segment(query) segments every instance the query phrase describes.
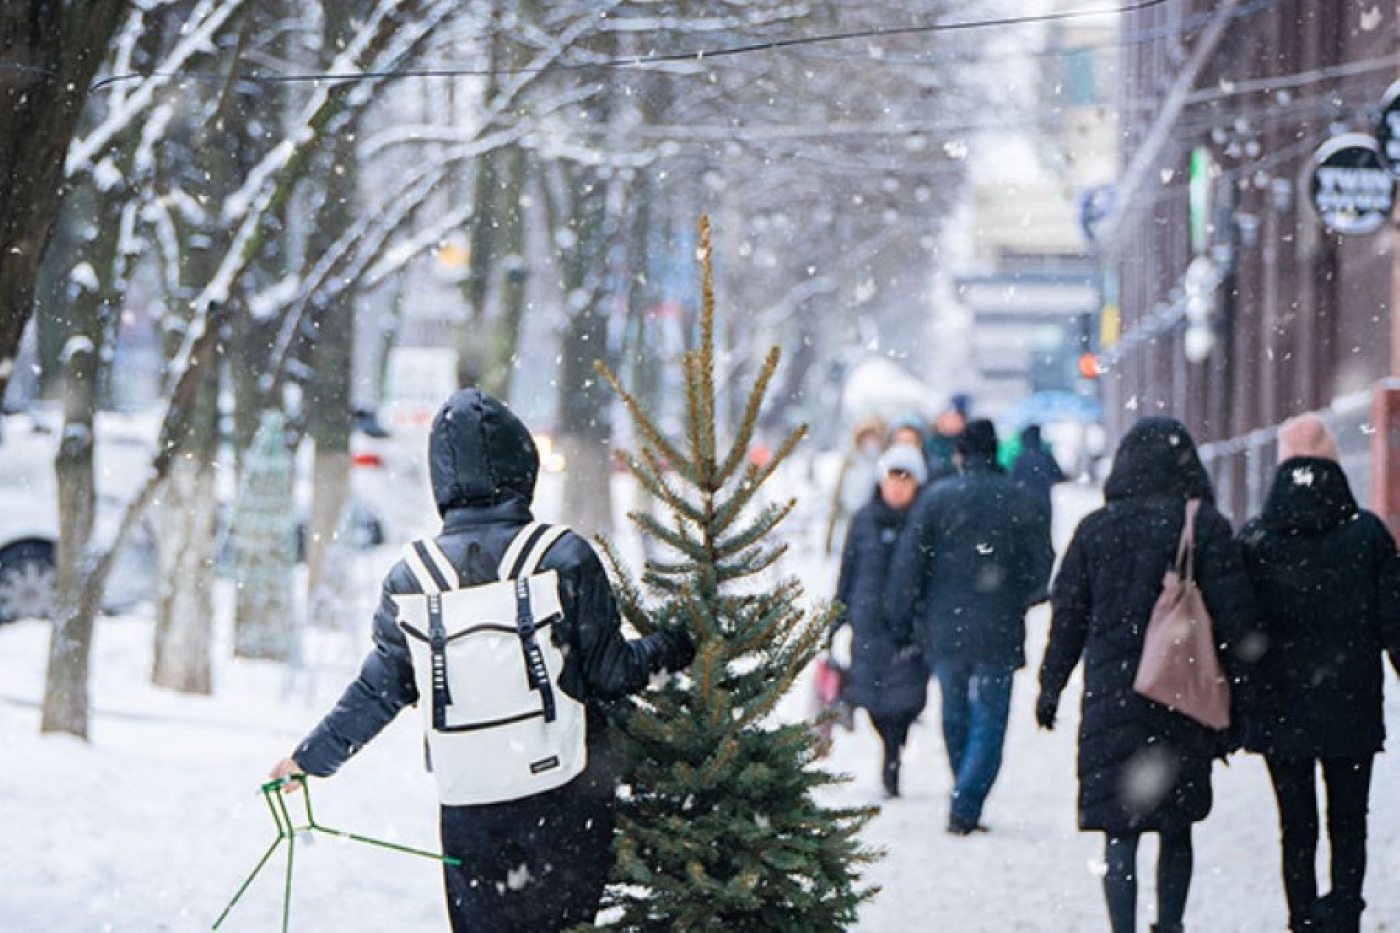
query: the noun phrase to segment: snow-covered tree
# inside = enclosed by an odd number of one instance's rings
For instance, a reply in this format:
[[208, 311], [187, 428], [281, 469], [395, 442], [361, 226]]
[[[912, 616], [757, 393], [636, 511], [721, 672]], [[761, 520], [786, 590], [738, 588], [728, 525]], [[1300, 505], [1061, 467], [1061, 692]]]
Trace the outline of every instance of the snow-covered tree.
[[628, 930], [840, 930], [855, 922], [857, 905], [874, 892], [860, 885], [860, 866], [875, 856], [856, 836], [873, 811], [824, 807], [813, 792], [842, 780], [818, 767], [815, 737], [807, 723], [777, 721], [774, 710], [818, 651], [831, 620], [831, 607], [806, 610], [800, 583], [779, 573], [783, 552], [772, 535], [794, 503], [764, 501], [764, 484], [802, 437], [802, 428], [791, 432], [767, 463], [759, 465], [748, 457], [762, 403], [778, 365], [778, 351], [771, 348], [752, 386], [733, 437], [725, 441], [716, 426], [714, 301], [708, 231], [702, 219], [700, 250], [704, 281], [699, 345], [684, 358], [686, 413], [683, 437], [668, 437], [604, 366], [599, 369], [619, 393], [639, 435], [640, 453], [629, 458], [633, 477], [657, 502], [656, 510], [632, 515], [641, 532], [656, 541], [663, 551], [647, 561], [639, 581], [628, 572], [615, 548], [607, 547], [624, 618], [641, 632], [678, 627], [693, 633], [698, 651], [690, 670], [633, 702], [621, 724], [632, 750], [633, 769], [620, 805], [617, 866], [608, 904], [621, 916], [614, 925]]
[[[85, 735], [88, 711], [86, 689], [93, 622], [115, 554], [160, 491], [175, 515], [213, 515], [212, 455], [219, 438], [216, 429], [217, 361], [232, 321], [270, 304], [285, 311], [286, 303], [259, 302], [254, 270], [267, 251], [298, 181], [338, 128], [337, 119], [371, 105], [378, 77], [354, 82], [347, 92], [328, 80], [302, 94], [284, 121], [279, 114], [261, 128], [265, 147], [220, 148], [219, 139], [196, 146], [204, 157], [228, 156], [245, 161], [202, 176], [216, 188], [181, 183], [150, 151], [117, 164], [116, 175], [124, 181], [153, 174], [158, 180], [142, 190], [160, 195], [122, 202], [124, 247], [114, 253], [130, 265], [138, 219], [144, 236], [160, 245], [167, 307], [187, 310], [178, 327], [168, 380], [168, 405], [148, 481], [127, 507], [115, 539], [105, 549], [64, 548], [72, 568], [60, 567], [60, 579], [82, 579], [81, 600], [59, 609], [51, 652], [42, 729]], [[156, 67], [135, 73], [109, 101], [92, 132], [70, 150], [70, 176], [103, 179], [113, 171], [93, 171], [129, 149], [138, 127], [157, 128], [145, 141], [156, 139], [170, 124], [171, 91], [178, 72], [202, 54], [229, 54], [237, 68], [248, 68], [238, 43], [220, 43], [242, 0], [198, 0], [191, 6], [150, 3], [135, 11], [135, 35], [170, 38]], [[164, 534], [167, 553], [193, 557], [175, 564], [162, 590], [170, 624], [156, 626], [165, 636], [156, 651], [158, 679], [183, 689], [204, 687], [190, 672], [209, 663], [213, 520], [187, 527], [193, 536]], [[443, 0], [377, 0], [328, 67], [332, 73], [383, 75], [413, 58], [455, 5]], [[233, 97], [213, 95], [214, 105], [198, 132], [227, 133], [238, 116], [225, 109]], [[75, 342], [73, 367], [99, 366], [102, 356]], [[79, 518], [81, 484], [71, 484], [59, 506]], [[110, 306], [119, 307], [129, 281], [120, 273], [111, 278]], [[177, 28], [141, 30], [148, 12], [152, 21]], [[188, 470], [192, 482], [169, 482], [173, 473]], [[268, 367], [279, 377], [287, 371], [284, 360]], [[305, 279], [317, 270], [316, 257], [309, 258]], [[241, 82], [228, 80], [222, 87], [234, 94]], [[187, 525], [165, 525], [170, 533]], [[191, 650], [169, 651], [176, 644]]]
[[8, 0], [0, 6], [0, 145], [0, 304], [5, 310], [0, 316], [0, 400], [6, 394], [21, 337], [29, 320], [44, 256], [54, 232], [65, 192], [64, 177], [68, 149], [80, 122], [94, 77], [106, 57], [109, 43], [130, 5], [130, 0]]

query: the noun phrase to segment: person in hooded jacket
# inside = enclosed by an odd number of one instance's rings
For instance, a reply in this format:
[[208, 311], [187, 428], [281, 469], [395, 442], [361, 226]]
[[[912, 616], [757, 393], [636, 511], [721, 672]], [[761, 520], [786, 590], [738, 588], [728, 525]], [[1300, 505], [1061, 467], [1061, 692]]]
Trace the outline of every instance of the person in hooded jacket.
[[1043, 442], [1041, 425], [1029, 424], [1020, 431], [1020, 451], [1012, 464], [1011, 473], [1012, 480], [1039, 498], [1048, 510], [1052, 508], [1052, 489], [1054, 485], [1064, 482], [1067, 478], [1053, 454]]
[[[1400, 673], [1400, 595], [1396, 591], [1396, 545], [1380, 518], [1358, 506], [1339, 463], [1336, 441], [1320, 417], [1309, 413], [1284, 423], [1279, 431], [1278, 465], [1262, 513], [1244, 526], [1239, 536], [1268, 644], [1255, 679], [1254, 708], [1248, 712], [1247, 747], [1264, 755], [1276, 797], [1281, 827], [1282, 871], [1291, 931], [1315, 930], [1354, 933], [1359, 929], [1366, 862], [1367, 812], [1373, 760], [1384, 740], [1382, 652], [1388, 649], [1392, 665]], [[1315, 775], [1320, 768], [1326, 788], [1331, 892], [1318, 898], [1315, 866], [1319, 831]]]
[[886, 797], [898, 797], [902, 750], [911, 727], [926, 705], [928, 672], [915, 651], [901, 651], [883, 618], [883, 601], [890, 556], [919, 489], [928, 476], [921, 448], [897, 443], [879, 459], [880, 480], [874, 496], [855, 515], [842, 552], [836, 599], [845, 609], [832, 627], [833, 632], [848, 624], [852, 630], [851, 661], [842, 697], [856, 707], [865, 709], [883, 744], [882, 781]]
[[1212, 805], [1211, 774], [1213, 759], [1226, 751], [1226, 736], [1135, 693], [1133, 687], [1147, 624], [1179, 544], [1187, 499], [1203, 500], [1194, 527], [1193, 571], [1213, 620], [1216, 641], [1225, 646], [1220, 660], [1233, 681], [1247, 670], [1255, 623], [1252, 590], [1228, 521], [1215, 507], [1212, 487], [1185, 426], [1170, 417], [1140, 419], [1122, 439], [1104, 488], [1105, 506], [1087, 515], [1076, 528], [1053, 584], [1051, 628], [1041, 667], [1036, 716], [1041, 728], [1053, 729], [1060, 696], [1082, 658], [1084, 687], [1078, 738], [1078, 820], [1080, 829], [1106, 834], [1104, 890], [1112, 933], [1130, 933], [1136, 929], [1137, 849], [1142, 833], [1156, 832], [1160, 839], [1156, 879], [1157, 933], [1180, 933], [1192, 874], [1192, 825], [1208, 816]]
[[954, 781], [947, 826], [948, 833], [961, 836], [987, 829], [981, 822], [983, 808], [1001, 767], [1014, 672], [1025, 665], [1025, 613], [1044, 598], [1053, 562], [1049, 514], [1029, 493], [1013, 484], [997, 463], [997, 436], [991, 421], [976, 419], [967, 424], [956, 445], [959, 475], [930, 483], [920, 494], [892, 554], [886, 590], [885, 619], [898, 644], [916, 644], [940, 687], [944, 741]]
[[[566, 658], [558, 686], [586, 706], [587, 765], [579, 776], [556, 789], [501, 803], [440, 807], [440, 830], [444, 853], [460, 860], [460, 865], [443, 864], [448, 912], [453, 931], [552, 930], [593, 921], [610, 868], [618, 761], [610, 750], [601, 703], [645, 688], [653, 672], [683, 669], [694, 656], [693, 641], [682, 631], [663, 631], [640, 639], [626, 640], [605, 569], [588, 542], [568, 531], [545, 552], [540, 569], [557, 571], [562, 617], [549, 631]], [[537, 447], [529, 430], [501, 401], [473, 387], [452, 394], [434, 418], [429, 444], [430, 479], [443, 526], [435, 541], [463, 579], [469, 579], [468, 554], [483, 554], [493, 569], [518, 531], [532, 520], [531, 507], [539, 464]], [[273, 779], [302, 774], [327, 778], [377, 735], [404, 707], [419, 701], [409, 648], [396, 622], [395, 594], [422, 592], [406, 563], [400, 560], [387, 574], [372, 629], [374, 647], [337, 703], [290, 756], [273, 766]]]

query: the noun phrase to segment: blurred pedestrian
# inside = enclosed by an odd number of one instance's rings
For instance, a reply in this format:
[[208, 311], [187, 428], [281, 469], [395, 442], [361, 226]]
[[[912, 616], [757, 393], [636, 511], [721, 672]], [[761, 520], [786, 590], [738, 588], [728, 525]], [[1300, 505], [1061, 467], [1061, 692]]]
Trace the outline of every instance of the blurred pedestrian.
[[932, 474], [927, 454], [927, 443], [929, 436], [929, 428], [918, 414], [908, 414], [892, 421], [886, 440], [886, 448], [898, 445], [906, 445], [916, 447], [924, 457], [927, 477], [925, 484], [936, 478]]
[[[1340, 466], [1336, 442], [1322, 419], [1309, 413], [1284, 423], [1279, 431], [1278, 464], [1262, 513], [1244, 526], [1239, 537], [1268, 643], [1257, 674], [1246, 747], [1264, 755], [1276, 797], [1281, 828], [1282, 870], [1291, 931], [1312, 930], [1347, 933], [1359, 931], [1367, 853], [1367, 815], [1373, 760], [1384, 740], [1382, 652], [1388, 649], [1392, 665], [1400, 673], [1400, 595], [1396, 591], [1396, 545], [1380, 518], [1359, 507]], [[1320, 768], [1326, 792], [1331, 891], [1319, 899], [1315, 867], [1319, 832], [1316, 774]]]
[[1051, 629], [1041, 668], [1036, 714], [1040, 727], [1053, 729], [1060, 696], [1076, 664], [1084, 661], [1084, 688], [1078, 739], [1079, 829], [1106, 834], [1104, 889], [1112, 933], [1131, 933], [1136, 929], [1137, 851], [1142, 832], [1155, 832], [1160, 840], [1156, 877], [1157, 933], [1180, 933], [1192, 874], [1192, 826], [1211, 812], [1211, 762], [1226, 750], [1226, 736], [1136, 693], [1133, 688], [1147, 626], [1167, 571], [1174, 563], [1189, 499], [1202, 500], [1194, 527], [1193, 570], [1213, 620], [1215, 640], [1225, 647], [1220, 658], [1228, 674], [1243, 670], [1254, 618], [1251, 589], [1228, 520], [1215, 509], [1213, 491], [1188, 431], [1174, 418], [1152, 417], [1139, 420], [1121, 441], [1104, 490], [1105, 505], [1083, 519], [1074, 534], [1053, 585]]
[[1034, 495], [1050, 510], [1052, 503], [1052, 487], [1067, 478], [1050, 450], [1043, 443], [1041, 426], [1037, 423], [1024, 426], [1019, 434], [1020, 450], [1012, 465], [1011, 474], [1013, 481]]
[[849, 625], [852, 631], [851, 657], [844, 698], [856, 707], [865, 709], [883, 745], [882, 782], [886, 797], [898, 797], [902, 751], [911, 726], [925, 707], [928, 675], [921, 658], [912, 649], [901, 650], [882, 615], [890, 556], [921, 485], [928, 477], [921, 447], [896, 443], [879, 459], [881, 478], [874, 497], [855, 515], [843, 549], [836, 598], [844, 607], [832, 630]]
[[[437, 538], [414, 543], [413, 553], [389, 570], [373, 625], [374, 648], [336, 705], [290, 755], [272, 767], [274, 779], [303, 774], [328, 777], [385, 728], [404, 707], [422, 701], [428, 714], [428, 745], [441, 799], [440, 826], [443, 850], [461, 863], [443, 865], [448, 912], [453, 930], [552, 930], [593, 921], [610, 870], [618, 774], [600, 701], [643, 690], [654, 673], [686, 667], [695, 653], [690, 637], [678, 629], [626, 640], [604, 567], [585, 539], [569, 531], [532, 524], [531, 507], [539, 465], [538, 452], [530, 432], [502, 402], [474, 388], [451, 395], [433, 420], [428, 455], [433, 493], [444, 524]], [[431, 665], [417, 664], [406, 637], [405, 604], [426, 599], [423, 577], [494, 582], [509, 546], [523, 564], [538, 562], [543, 580], [526, 588], [541, 595], [557, 580], [557, 616], [541, 620], [537, 637], [528, 638], [523, 627], [514, 654], [497, 654], [504, 661], [533, 653], [550, 677], [535, 681], [522, 662], [519, 679], [533, 696], [549, 698], [543, 711], [505, 718], [500, 695], [492, 695], [497, 718], [465, 725], [445, 720], [461, 713], [446, 687], [462, 683], [451, 641], [443, 650], [435, 638]], [[562, 772], [559, 757], [518, 761], [519, 755], [473, 756], [471, 738], [530, 723], [566, 722], [580, 703], [586, 750], [581, 773], [560, 783], [549, 775]], [[441, 626], [461, 589], [439, 586], [441, 608], [428, 625]], [[462, 802], [477, 792], [481, 779], [507, 776], [488, 802]], [[551, 784], [550, 788], [515, 797], [510, 791], [523, 781]], [[487, 681], [494, 672], [476, 670], [464, 673]]]
[[929, 467], [931, 483], [956, 474], [955, 451], [957, 440], [967, 425], [970, 411], [970, 397], [963, 393], [956, 393], [950, 397], [947, 405], [935, 418], [931, 431], [926, 432], [924, 448]]
[[832, 554], [844, 536], [852, 516], [868, 502], [879, 480], [877, 461], [885, 448], [886, 425], [880, 418], [866, 418], [857, 423], [852, 432], [850, 447], [844, 454], [833, 491], [824, 546], [825, 553]]
[[947, 830], [961, 836], [986, 828], [980, 823], [984, 804], [1000, 770], [1014, 671], [1024, 666], [1025, 612], [1044, 598], [1053, 560], [1048, 514], [1032, 496], [1016, 486], [997, 463], [997, 436], [991, 421], [973, 420], [960, 435], [955, 452], [960, 474], [929, 485], [921, 492], [895, 548], [887, 588], [885, 617], [900, 643], [916, 643], [941, 689], [943, 736], [954, 781]]

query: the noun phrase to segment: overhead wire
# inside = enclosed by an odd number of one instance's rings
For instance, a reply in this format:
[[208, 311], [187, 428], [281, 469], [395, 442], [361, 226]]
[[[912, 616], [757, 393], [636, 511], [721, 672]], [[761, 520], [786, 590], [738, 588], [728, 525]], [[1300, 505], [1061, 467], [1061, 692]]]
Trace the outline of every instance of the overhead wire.
[[[892, 26], [771, 39], [730, 46], [664, 53], [605, 58], [595, 62], [565, 62], [542, 66], [522, 66], [490, 69], [476, 68], [402, 69], [342, 73], [324, 72], [238, 75], [239, 80], [254, 83], [273, 83], [347, 82], [407, 78], [482, 77], [531, 74], [547, 70], [571, 71], [603, 68], [640, 69], [663, 64], [695, 63], [724, 58], [861, 39], [965, 31], [1057, 22], [1092, 17], [1120, 15], [1146, 10], [1165, 4], [1171, 0], [1135, 0], [1117, 7], [1070, 10], [1049, 13], [902, 26]], [[228, 81], [228, 74], [181, 71], [134, 73], [108, 76], [93, 83], [88, 90], [94, 92], [121, 82], [157, 78], [171, 80]], [[0, 63], [0, 68], [18, 67]]]

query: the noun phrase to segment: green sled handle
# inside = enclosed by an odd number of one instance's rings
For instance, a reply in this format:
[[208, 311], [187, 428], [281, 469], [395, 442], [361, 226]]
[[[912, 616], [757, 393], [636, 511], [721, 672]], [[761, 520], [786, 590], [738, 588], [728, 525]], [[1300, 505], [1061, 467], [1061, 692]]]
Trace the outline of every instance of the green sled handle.
[[[450, 856], [418, 849], [321, 825], [315, 821], [306, 776], [301, 773], [263, 783], [260, 790], [268, 806], [277, 830], [277, 836], [212, 925], [217, 930], [280, 845], [286, 841], [288, 853], [284, 883], [281, 930], [287, 933], [289, 926], [292, 875], [296, 836], [300, 832], [319, 832], [408, 854], [434, 859], [450, 865], [461, 866], [461, 860]], [[305, 808], [305, 823], [296, 825], [288, 808], [283, 788], [293, 782], [300, 784]]]

